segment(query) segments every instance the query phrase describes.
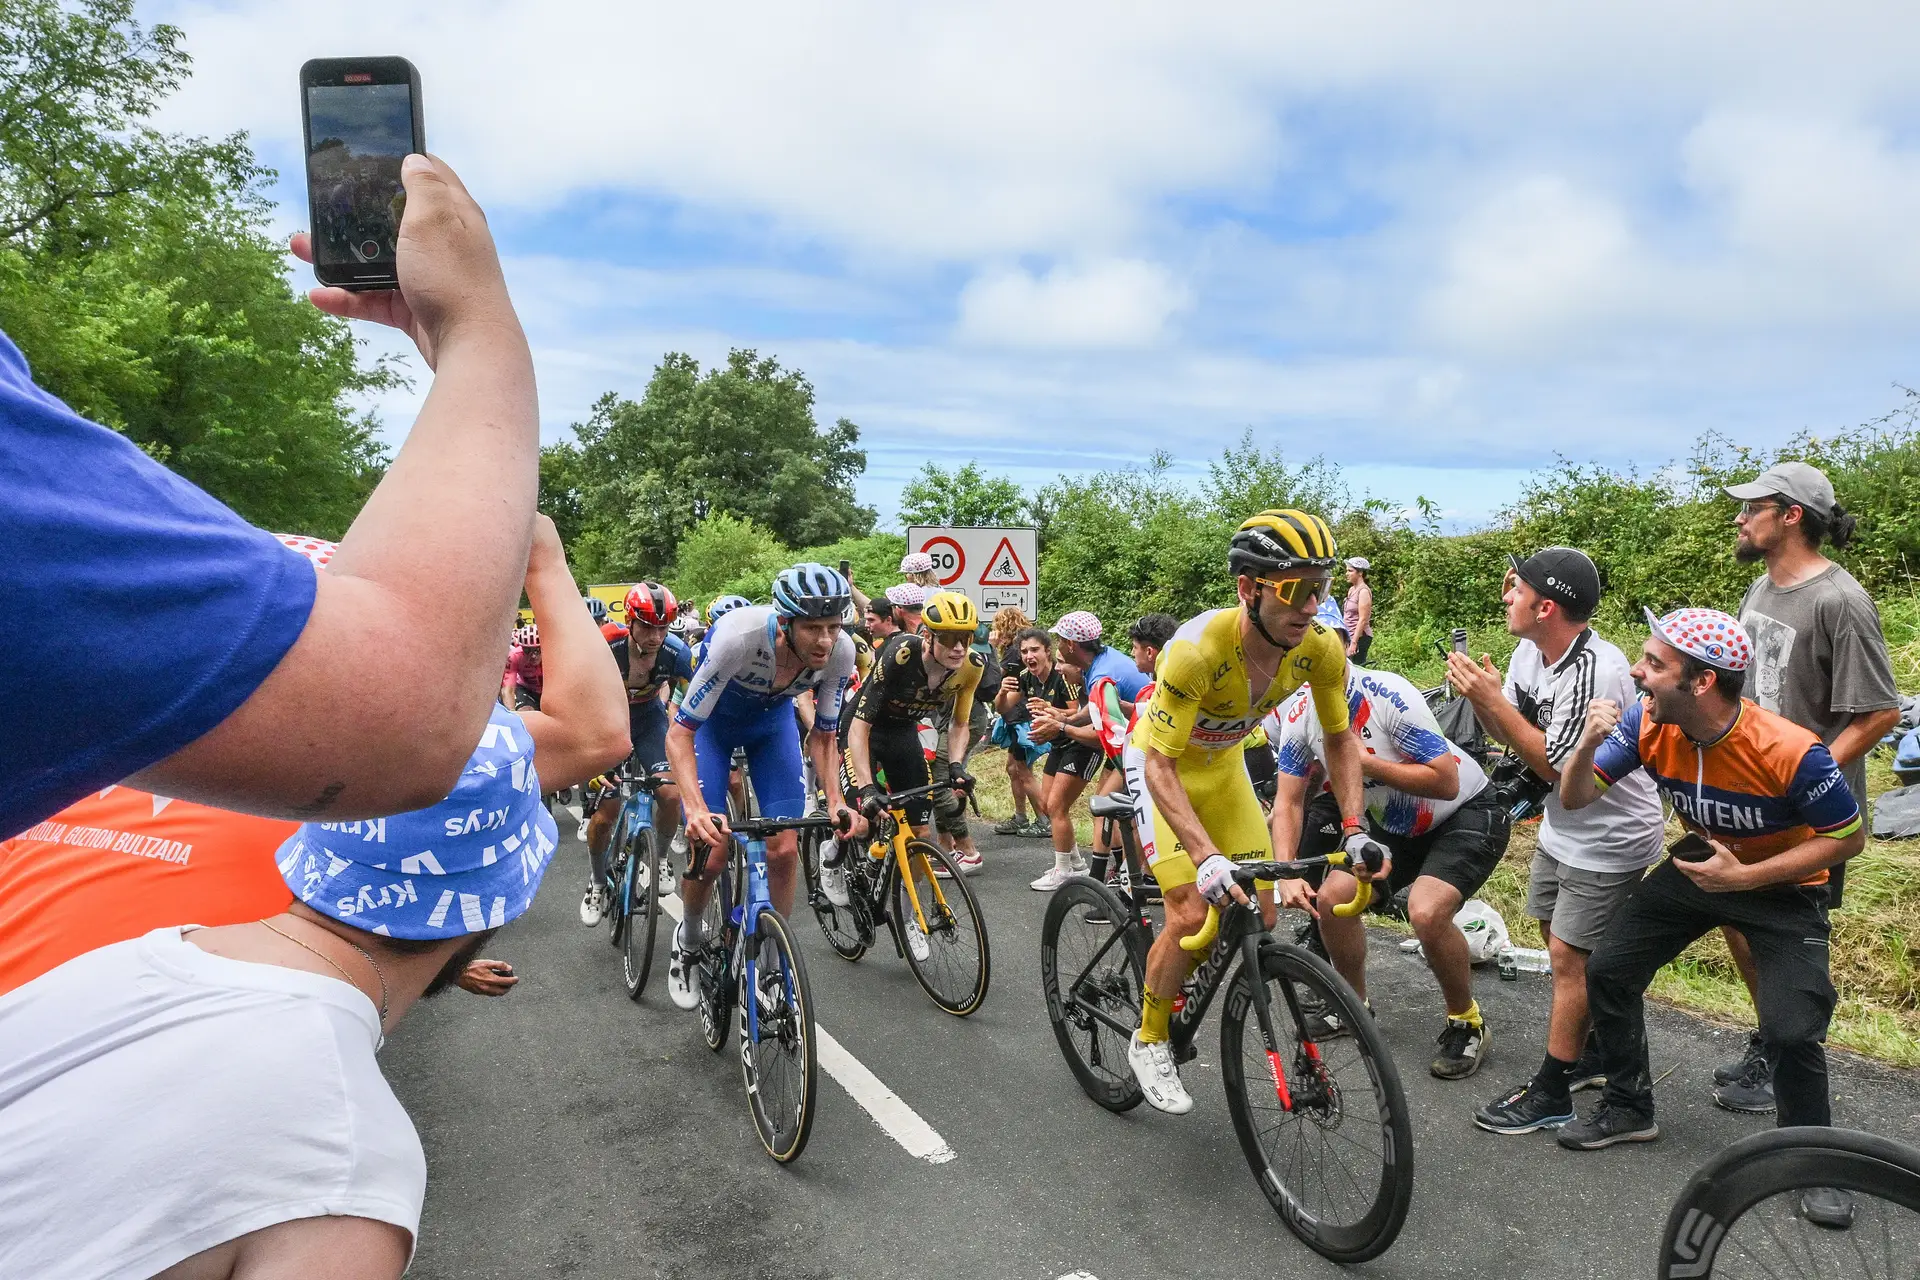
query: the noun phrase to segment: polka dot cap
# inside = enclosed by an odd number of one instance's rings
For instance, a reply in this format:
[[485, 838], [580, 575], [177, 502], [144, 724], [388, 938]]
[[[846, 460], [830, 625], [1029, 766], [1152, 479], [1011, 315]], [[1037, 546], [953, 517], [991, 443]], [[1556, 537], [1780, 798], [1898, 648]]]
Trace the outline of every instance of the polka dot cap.
[[1735, 618], [1721, 611], [1701, 608], [1681, 608], [1658, 618], [1648, 609], [1644, 611], [1652, 633], [1683, 652], [1711, 666], [1728, 671], [1745, 671], [1751, 662], [1752, 648], [1748, 634]]
[[1076, 643], [1091, 644], [1099, 641], [1103, 633], [1102, 624], [1095, 615], [1087, 611], [1073, 611], [1062, 616], [1051, 629], [1053, 633]]
[[923, 607], [926, 594], [925, 588], [915, 583], [905, 583], [889, 587], [885, 593], [886, 598], [893, 606], [911, 609], [918, 609]]
[[313, 564], [316, 569], [323, 568], [329, 563], [337, 548], [336, 543], [303, 535], [284, 534], [275, 535], [286, 546], [302, 554]]

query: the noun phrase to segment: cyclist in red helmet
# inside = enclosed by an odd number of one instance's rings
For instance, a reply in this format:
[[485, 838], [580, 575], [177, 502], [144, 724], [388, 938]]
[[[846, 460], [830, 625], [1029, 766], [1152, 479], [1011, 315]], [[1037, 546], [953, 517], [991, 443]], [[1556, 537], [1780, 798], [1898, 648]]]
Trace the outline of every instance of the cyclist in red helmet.
[[[693, 673], [690, 647], [670, 630], [681, 611], [670, 589], [656, 582], [640, 582], [629, 591], [625, 603], [627, 634], [610, 643], [627, 689], [634, 764], [664, 776], [667, 772], [665, 738], [669, 720], [668, 701], [675, 686], [684, 684]], [[619, 807], [618, 788], [604, 788], [587, 826], [586, 838], [591, 860], [591, 876], [580, 907], [580, 920], [589, 927], [599, 925], [611, 899], [606, 881], [612, 826]], [[663, 844], [678, 827], [681, 810], [678, 788], [666, 785], [655, 794], [653, 816], [657, 839]]]

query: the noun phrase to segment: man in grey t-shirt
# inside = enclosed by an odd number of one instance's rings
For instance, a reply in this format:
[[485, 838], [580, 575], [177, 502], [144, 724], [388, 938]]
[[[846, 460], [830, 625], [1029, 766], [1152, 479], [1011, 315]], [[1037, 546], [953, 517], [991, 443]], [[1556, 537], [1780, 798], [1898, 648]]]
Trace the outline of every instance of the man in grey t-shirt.
[[[1748, 694], [1758, 705], [1816, 733], [1829, 748], [1866, 815], [1865, 754], [1899, 721], [1899, 707], [1888, 653], [1874, 601], [1851, 575], [1820, 552], [1824, 542], [1844, 548], [1856, 522], [1838, 503], [1827, 476], [1804, 462], [1777, 464], [1749, 483], [1725, 490], [1743, 503], [1736, 522], [1736, 557], [1744, 563], [1763, 562], [1766, 570], [1748, 589], [1737, 614], [1756, 647]], [[1717, 1069], [1715, 1099], [1724, 1108], [1765, 1113], [1774, 1110], [1769, 1067], [1755, 1038], [1741, 1061]], [[1750, 993], [1757, 980], [1750, 950], [1739, 932], [1727, 929], [1726, 940]], [[1840, 906], [1846, 863], [1833, 867], [1827, 888], [1829, 909]]]

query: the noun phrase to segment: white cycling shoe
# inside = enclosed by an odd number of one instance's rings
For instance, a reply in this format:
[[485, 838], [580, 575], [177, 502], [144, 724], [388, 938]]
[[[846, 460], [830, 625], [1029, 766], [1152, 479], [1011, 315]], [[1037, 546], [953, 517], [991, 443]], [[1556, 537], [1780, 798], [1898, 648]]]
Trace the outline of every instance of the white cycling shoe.
[[608, 894], [597, 882], [589, 885], [584, 894], [579, 910], [579, 919], [584, 926], [595, 927], [599, 925], [605, 916], [608, 905]]
[[847, 873], [844, 862], [830, 864], [823, 862], [820, 867], [820, 888], [825, 897], [836, 907], [844, 908], [850, 906], [850, 896]]
[[1052, 892], [1062, 886], [1075, 872], [1070, 868], [1063, 868], [1056, 864], [1030, 883], [1030, 889], [1042, 892]]
[[683, 922], [675, 928], [670, 944], [667, 989], [674, 1006], [683, 1010], [694, 1010], [699, 1004], [694, 958], [683, 950], [685, 928]]
[[923, 963], [929, 960], [931, 954], [928, 936], [921, 928], [917, 920], [909, 916], [904, 922], [902, 932], [905, 938], [907, 947], [915, 961]]
[[1128, 1062], [1148, 1103], [1158, 1110], [1174, 1115], [1185, 1114], [1192, 1109], [1193, 1101], [1180, 1079], [1169, 1042], [1142, 1043], [1136, 1030], [1130, 1040], [1127, 1052]]

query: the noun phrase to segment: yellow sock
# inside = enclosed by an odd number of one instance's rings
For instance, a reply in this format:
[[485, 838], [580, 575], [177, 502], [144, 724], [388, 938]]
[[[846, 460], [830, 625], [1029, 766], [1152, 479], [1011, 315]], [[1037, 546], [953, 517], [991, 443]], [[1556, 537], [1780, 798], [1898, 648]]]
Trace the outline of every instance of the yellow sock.
[[1171, 1010], [1171, 1002], [1149, 991], [1144, 994], [1142, 1024], [1138, 1036], [1142, 1043], [1166, 1042], [1170, 1039], [1169, 1022]]
[[1476, 999], [1470, 1002], [1468, 1009], [1461, 1013], [1448, 1012], [1449, 1019], [1467, 1023], [1477, 1028], [1483, 1026], [1483, 1020], [1481, 1011]]

